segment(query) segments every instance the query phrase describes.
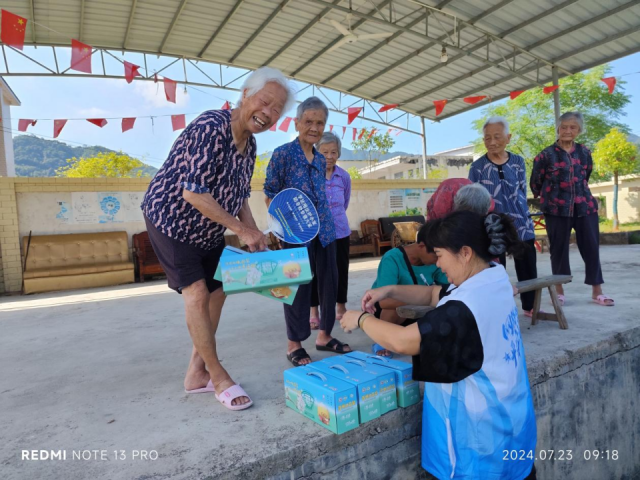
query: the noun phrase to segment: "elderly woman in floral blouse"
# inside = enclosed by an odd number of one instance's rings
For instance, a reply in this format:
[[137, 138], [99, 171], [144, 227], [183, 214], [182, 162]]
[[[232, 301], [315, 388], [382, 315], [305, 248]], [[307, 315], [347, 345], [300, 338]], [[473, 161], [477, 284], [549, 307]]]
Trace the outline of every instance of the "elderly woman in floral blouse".
[[[559, 117], [557, 124], [557, 142], [546, 148], [535, 158], [530, 181], [530, 186], [534, 196], [540, 198], [541, 209], [545, 215], [547, 233], [549, 238], [552, 270], [553, 274], [571, 274], [569, 259], [569, 245], [571, 230], [575, 230], [578, 248], [585, 263], [585, 283], [592, 286], [592, 298], [597, 304], [605, 306], [614, 306], [614, 300], [603, 294], [601, 285], [604, 283], [599, 256], [599, 220], [596, 201], [590, 191], [588, 183], [593, 167], [593, 162], [590, 151], [583, 145], [573, 141], [584, 130], [584, 122], [582, 114], [578, 112], [568, 112]], [[560, 302], [564, 304], [565, 298], [563, 288], [560, 284], [557, 288]]]
[[[328, 108], [318, 97], [311, 97], [299, 104], [294, 122], [299, 135], [296, 139], [275, 149], [267, 168], [264, 190], [268, 204], [282, 189], [293, 188], [301, 190], [312, 200], [318, 212], [320, 223], [319, 235], [307, 244], [313, 274], [317, 278], [321, 309], [323, 313], [316, 342], [316, 349], [338, 353], [348, 353], [351, 347], [330, 336], [337, 316], [335, 312], [337, 295], [336, 234], [333, 217], [326, 195], [326, 160], [313, 146], [321, 140], [328, 117]], [[284, 305], [284, 310], [288, 341], [287, 358], [295, 367], [310, 363], [311, 359], [301, 343], [311, 335], [310, 318], [311, 291], [314, 286], [310, 283], [299, 287], [293, 305]], [[284, 243], [284, 248], [290, 248], [299, 246]]]

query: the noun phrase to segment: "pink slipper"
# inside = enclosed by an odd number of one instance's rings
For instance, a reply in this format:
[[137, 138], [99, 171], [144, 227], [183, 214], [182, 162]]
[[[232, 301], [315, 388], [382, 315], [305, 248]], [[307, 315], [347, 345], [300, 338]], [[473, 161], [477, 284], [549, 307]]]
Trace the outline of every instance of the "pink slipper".
[[185, 393], [189, 394], [208, 393], [215, 392], [215, 389], [211, 381], [212, 380], [210, 380], [205, 387], [200, 388], [191, 390], [186, 390], [185, 388]]
[[[606, 295], [602, 294], [595, 297], [597, 298], [592, 300], [599, 305], [606, 306], [613, 306], [615, 305], [614, 300]], [[608, 300], [611, 303], [607, 303]]]
[[[243, 410], [248, 408], [254, 404], [248, 395], [241, 386], [237, 384], [230, 387], [224, 391], [219, 395], [215, 394], [216, 399], [224, 406], [228, 409], [234, 411]], [[234, 399], [245, 396], [251, 400], [248, 403], [240, 405], [233, 405], [232, 403]]]
[[557, 294], [558, 301], [560, 305], [560, 306], [564, 306], [565, 302], [565, 295], [563, 294]]
[[320, 326], [320, 319], [317, 317], [312, 317], [311, 316], [310, 321], [311, 330], [318, 330]]

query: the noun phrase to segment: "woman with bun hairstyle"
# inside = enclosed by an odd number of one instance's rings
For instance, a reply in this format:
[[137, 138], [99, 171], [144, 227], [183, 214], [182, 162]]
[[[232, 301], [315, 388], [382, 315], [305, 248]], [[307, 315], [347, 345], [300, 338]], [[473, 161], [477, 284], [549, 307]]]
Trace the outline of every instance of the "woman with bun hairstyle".
[[[460, 211], [427, 223], [425, 242], [438, 258], [437, 265], [447, 276], [450, 286], [389, 286], [367, 291], [362, 300], [362, 311], [348, 311], [341, 320], [342, 327], [348, 331], [360, 328], [373, 340], [389, 350], [413, 356], [413, 379], [425, 382], [422, 439], [422, 467], [437, 479], [535, 480], [536, 423], [513, 292], [506, 270], [490, 260], [502, 254], [522, 255], [524, 248], [508, 215], [492, 213], [485, 216], [467, 211]], [[372, 315], [376, 303], [389, 297], [412, 305], [429, 305], [437, 307], [415, 323], [405, 327], [379, 320]], [[509, 452], [525, 452], [512, 460]]]

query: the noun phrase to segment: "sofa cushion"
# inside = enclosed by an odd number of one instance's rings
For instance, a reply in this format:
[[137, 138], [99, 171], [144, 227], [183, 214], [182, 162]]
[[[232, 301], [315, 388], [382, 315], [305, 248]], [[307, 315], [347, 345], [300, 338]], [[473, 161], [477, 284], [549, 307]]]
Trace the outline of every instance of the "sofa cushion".
[[24, 272], [24, 278], [26, 279], [63, 276], [100, 273], [118, 271], [131, 269], [133, 271], [134, 265], [130, 262], [112, 262], [110, 263], [100, 263], [84, 265], [70, 265], [67, 267], [48, 267], [35, 268]]

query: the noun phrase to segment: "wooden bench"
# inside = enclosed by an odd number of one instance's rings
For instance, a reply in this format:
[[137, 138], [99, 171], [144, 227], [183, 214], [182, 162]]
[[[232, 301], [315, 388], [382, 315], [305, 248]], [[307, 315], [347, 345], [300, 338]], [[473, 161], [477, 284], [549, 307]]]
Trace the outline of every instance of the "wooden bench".
[[[561, 329], [568, 329], [568, 324], [561, 305], [558, 300], [556, 286], [562, 284], [570, 283], [573, 277], [569, 275], [553, 275], [519, 282], [515, 285], [519, 293], [523, 293], [535, 290], [534, 305], [531, 325], [535, 325], [541, 320], [557, 321]], [[412, 319], [422, 318], [426, 313], [434, 308], [430, 306], [405, 305], [396, 308], [396, 311], [401, 318]], [[544, 288], [548, 288], [555, 313], [548, 313], [540, 312], [541, 295]]]

